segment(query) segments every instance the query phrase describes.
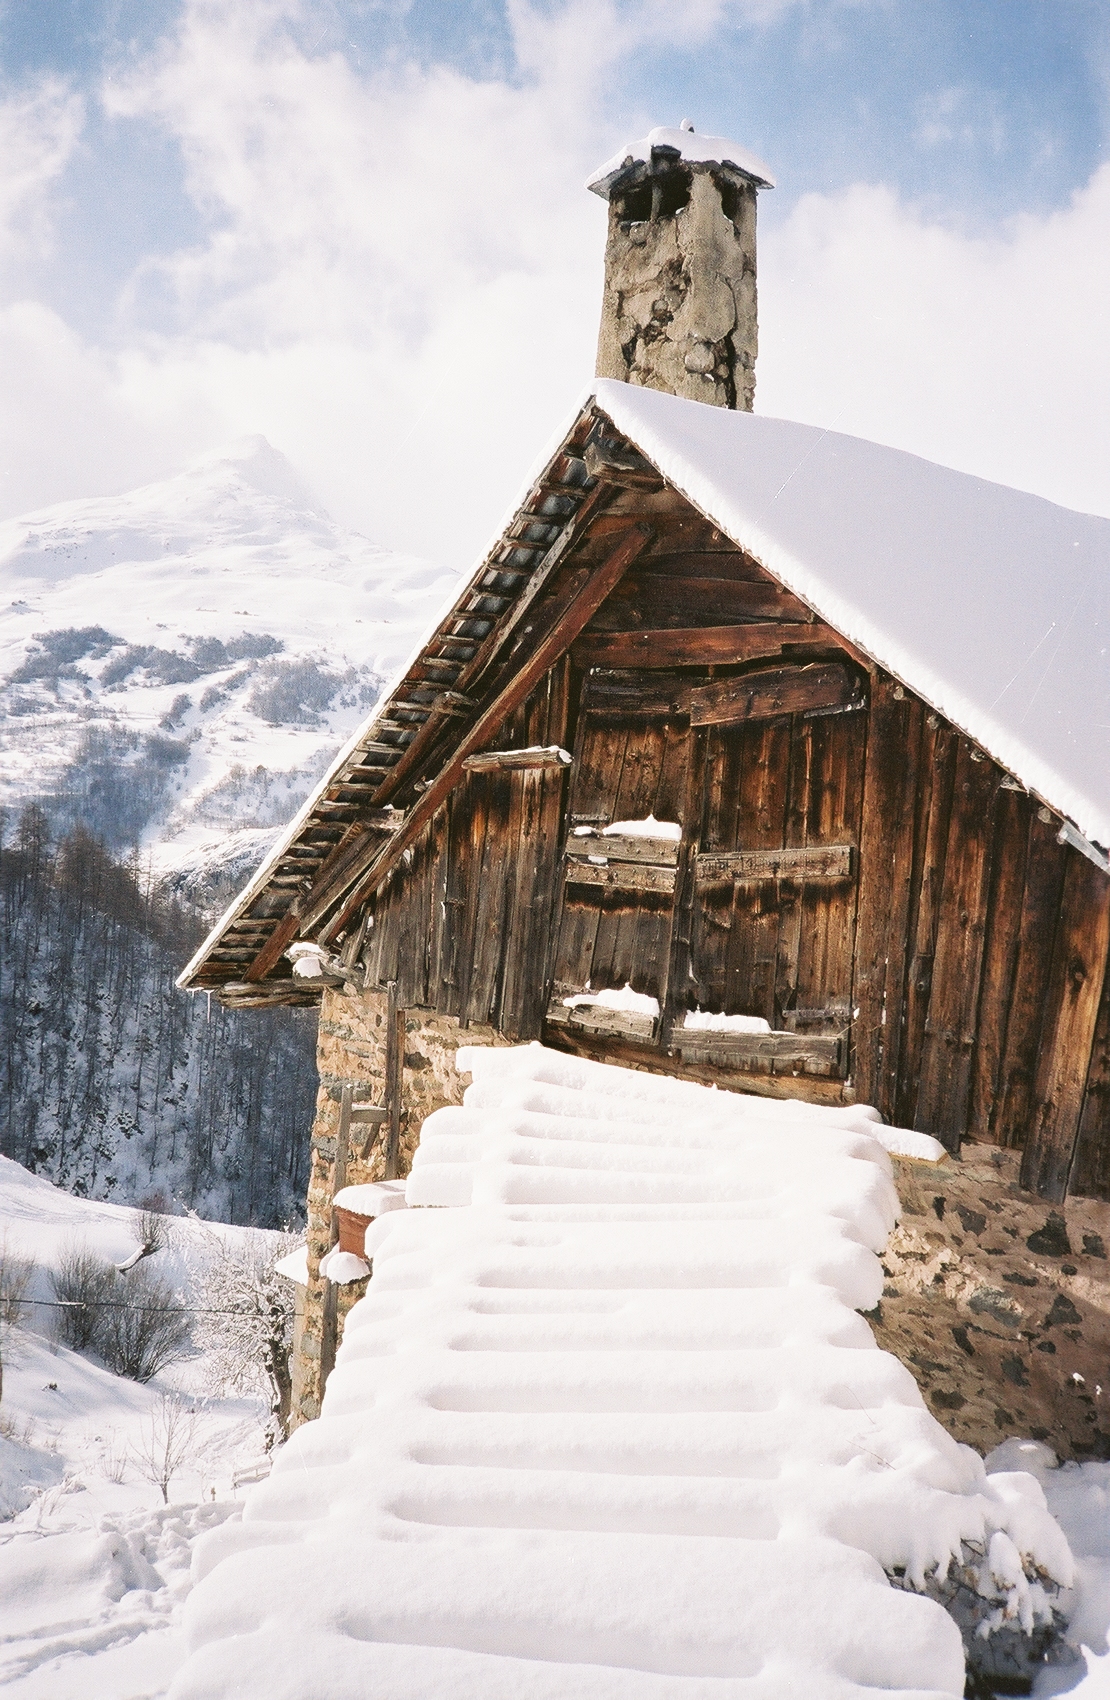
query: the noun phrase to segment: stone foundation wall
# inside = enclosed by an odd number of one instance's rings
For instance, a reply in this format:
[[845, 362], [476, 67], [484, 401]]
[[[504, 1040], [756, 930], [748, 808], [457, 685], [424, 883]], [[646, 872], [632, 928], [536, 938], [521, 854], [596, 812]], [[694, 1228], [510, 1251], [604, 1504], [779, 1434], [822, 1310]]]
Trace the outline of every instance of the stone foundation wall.
[[[318, 1416], [323, 1392], [321, 1369], [324, 1305], [328, 1283], [319, 1276], [319, 1263], [331, 1244], [331, 1215], [340, 1105], [330, 1092], [348, 1080], [368, 1087], [375, 1102], [384, 1101], [387, 994], [373, 991], [354, 996], [328, 988], [323, 993], [318, 1042], [320, 1085], [313, 1128], [307, 1211], [308, 1282], [293, 1348], [293, 1427]], [[415, 1009], [407, 1012], [402, 1089], [400, 1164], [402, 1175], [408, 1172], [424, 1118], [440, 1106], [459, 1103], [467, 1081], [454, 1070], [455, 1053], [462, 1044], [509, 1044], [490, 1027], [474, 1024], [464, 1029], [455, 1018]], [[360, 1144], [369, 1130], [357, 1123], [352, 1128], [345, 1184], [359, 1184], [384, 1179], [384, 1139], [380, 1139], [364, 1160]], [[341, 1339], [344, 1318], [367, 1287], [364, 1280], [337, 1289], [338, 1334]]]

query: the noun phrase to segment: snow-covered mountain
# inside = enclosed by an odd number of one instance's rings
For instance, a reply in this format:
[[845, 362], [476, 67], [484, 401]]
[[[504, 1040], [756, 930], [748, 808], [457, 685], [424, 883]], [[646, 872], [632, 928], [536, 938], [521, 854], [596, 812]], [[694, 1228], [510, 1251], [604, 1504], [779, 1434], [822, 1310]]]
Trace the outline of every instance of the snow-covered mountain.
[[244, 870], [259, 858], [274, 829], [289, 818], [324, 765], [376, 698], [382, 677], [401, 661], [455, 584], [455, 576], [414, 558], [395, 555], [340, 527], [319, 508], [282, 454], [256, 435], [200, 460], [178, 475], [120, 496], [69, 501], [0, 525], [0, 807], [43, 798], [61, 826], [80, 817], [117, 847], [139, 843], [158, 865], [202, 886], [213, 861], [235, 856]]

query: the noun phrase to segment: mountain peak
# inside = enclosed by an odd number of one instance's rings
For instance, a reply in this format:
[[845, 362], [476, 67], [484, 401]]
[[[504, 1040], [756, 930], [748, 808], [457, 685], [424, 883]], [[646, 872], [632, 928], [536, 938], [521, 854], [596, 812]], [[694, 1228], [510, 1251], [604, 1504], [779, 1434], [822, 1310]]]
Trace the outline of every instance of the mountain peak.
[[200, 478], [206, 482], [239, 482], [259, 493], [301, 510], [308, 510], [322, 518], [328, 517], [286, 456], [272, 445], [263, 434], [246, 434], [194, 459], [181, 476], [185, 478]]

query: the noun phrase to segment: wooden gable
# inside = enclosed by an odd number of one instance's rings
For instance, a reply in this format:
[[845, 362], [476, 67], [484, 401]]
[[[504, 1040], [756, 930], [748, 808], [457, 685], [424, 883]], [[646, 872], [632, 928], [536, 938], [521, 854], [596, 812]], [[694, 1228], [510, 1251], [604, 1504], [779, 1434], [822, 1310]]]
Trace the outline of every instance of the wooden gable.
[[[395, 984], [402, 1004], [667, 1072], [827, 1102], [871, 1101], [889, 1118], [934, 1134], [955, 1150], [963, 1134], [1023, 1148], [1025, 1184], [1054, 1199], [1073, 1187], [1110, 1196], [1110, 989], [1103, 993], [1110, 932], [1110, 879], [1060, 835], [1061, 822], [973, 742], [836, 632], [673, 488], [594, 406], [586, 410], [518, 517], [276, 857], [192, 964], [184, 983], [214, 988], [227, 1003], [309, 1000], [318, 990], [292, 978], [284, 950], [295, 937], [319, 940], [355, 985]], [[686, 1026], [690, 1011], [762, 1018], [767, 1032]], [[582, 999], [627, 985], [657, 1009], [616, 1010]], [[607, 825], [653, 817], [681, 833], [614, 839]]]

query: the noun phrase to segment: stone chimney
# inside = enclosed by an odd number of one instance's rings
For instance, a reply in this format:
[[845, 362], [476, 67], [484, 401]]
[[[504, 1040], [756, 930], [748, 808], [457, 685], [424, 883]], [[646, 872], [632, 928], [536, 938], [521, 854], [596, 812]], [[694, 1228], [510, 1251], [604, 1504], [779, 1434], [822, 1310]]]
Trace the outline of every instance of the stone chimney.
[[685, 119], [679, 129], [657, 128], [600, 168], [586, 186], [610, 202], [603, 303], [596, 374], [723, 407], [751, 411], [753, 403], [757, 346], [756, 257], [756, 193], [774, 183], [766, 167], [744, 149], [722, 138], [698, 136]]

